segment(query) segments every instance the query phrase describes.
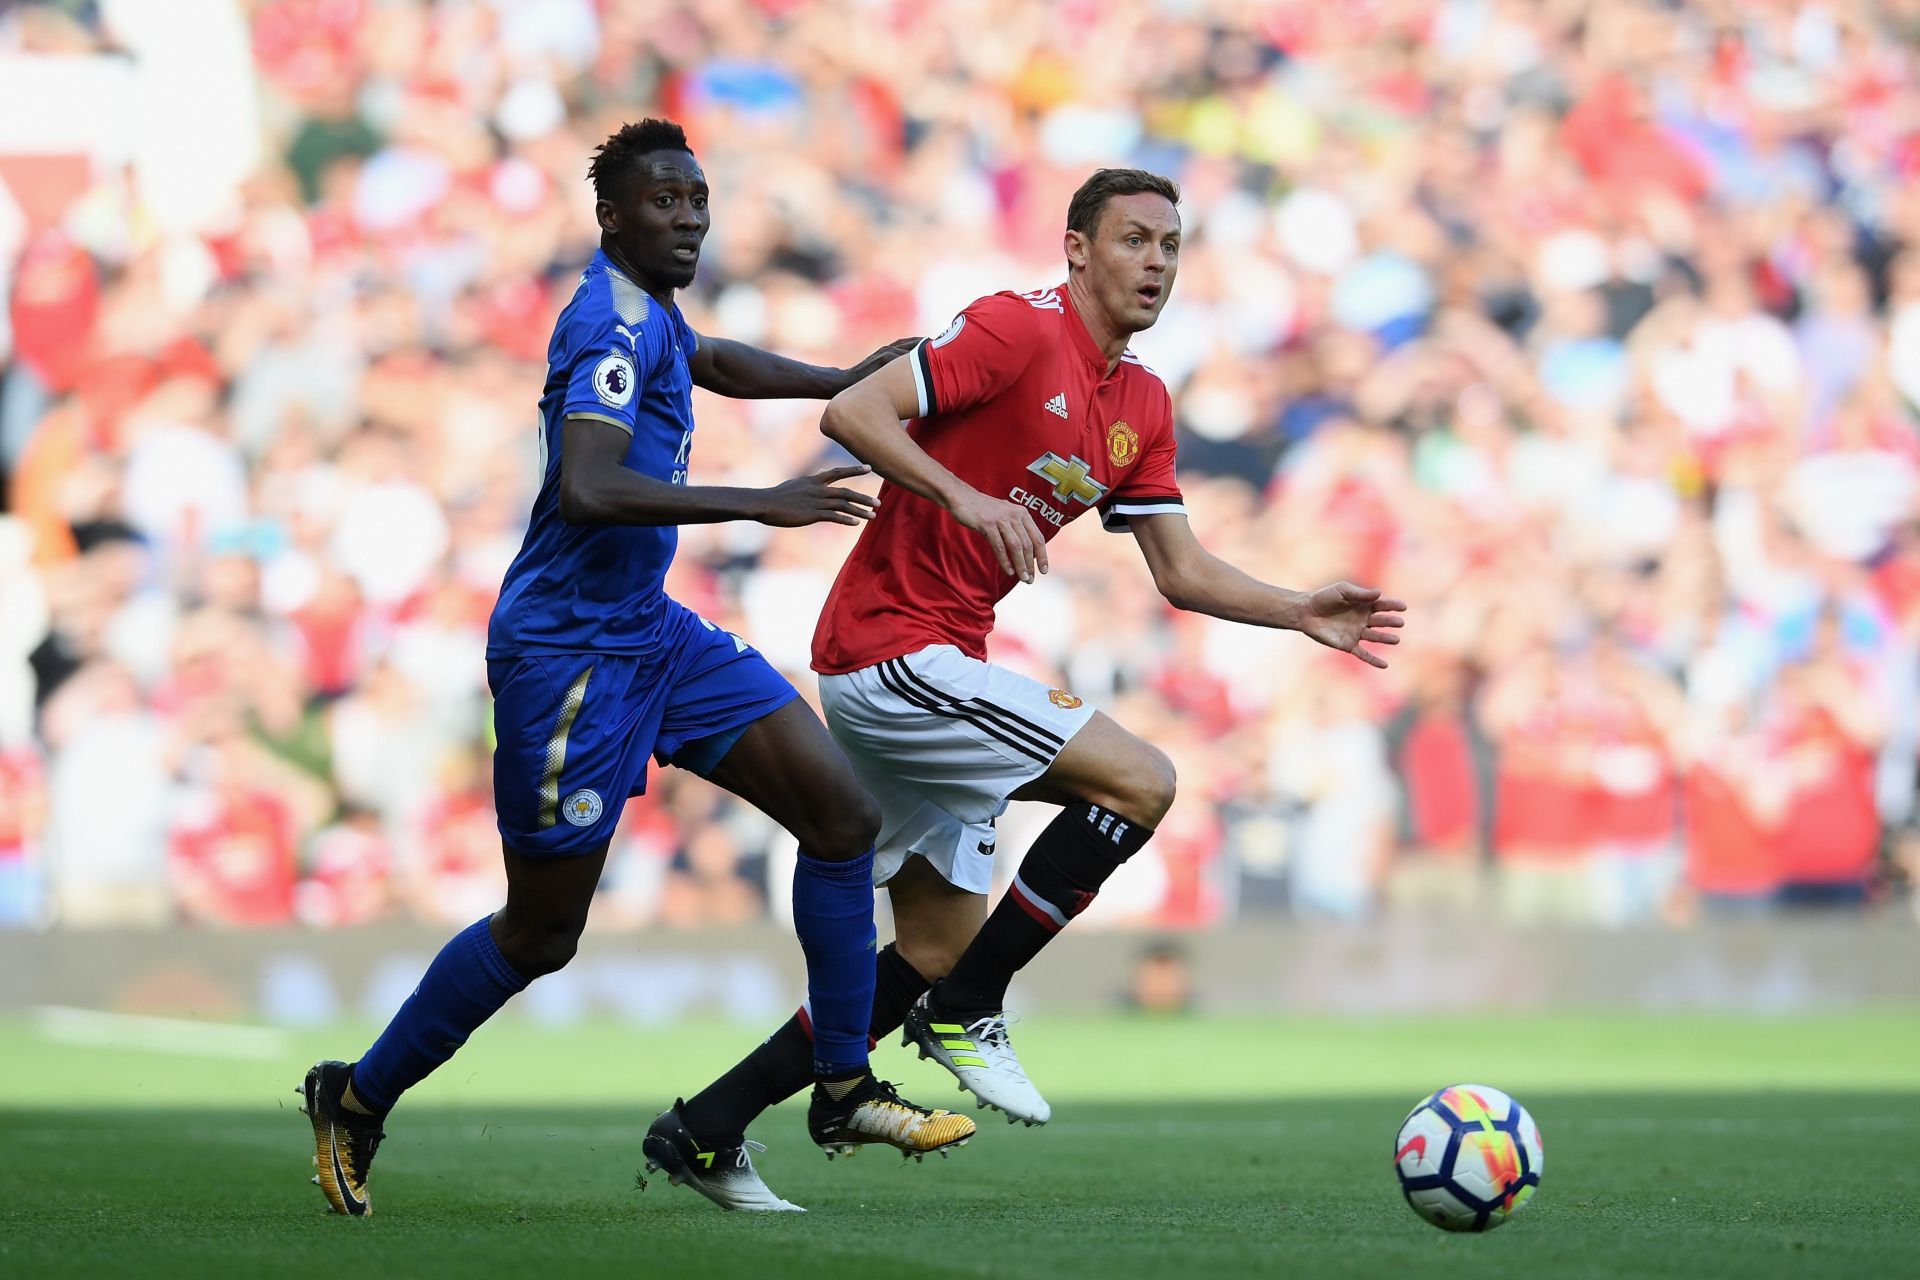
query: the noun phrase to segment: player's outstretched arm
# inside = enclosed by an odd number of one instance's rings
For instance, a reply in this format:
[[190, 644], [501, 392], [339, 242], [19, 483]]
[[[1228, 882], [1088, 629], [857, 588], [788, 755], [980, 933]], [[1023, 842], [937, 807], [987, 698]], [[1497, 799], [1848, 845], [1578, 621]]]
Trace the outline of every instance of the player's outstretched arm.
[[942, 507], [964, 526], [982, 534], [992, 546], [1003, 572], [1016, 574], [1029, 583], [1048, 569], [1045, 541], [1028, 508], [981, 493], [926, 453], [900, 425], [921, 411], [910, 356], [902, 356], [833, 398], [822, 418], [821, 431], [889, 481]]
[[844, 369], [809, 365], [738, 341], [700, 335], [698, 347], [688, 363], [694, 384], [716, 394], [737, 399], [795, 398], [828, 399], [910, 350], [919, 339], [904, 337], [882, 347], [854, 366]]
[[1213, 555], [1199, 543], [1185, 514], [1129, 515], [1129, 523], [1161, 595], [1177, 608], [1259, 626], [1300, 631], [1326, 646], [1348, 652], [1375, 667], [1386, 668], [1386, 660], [1363, 645], [1398, 645], [1397, 630], [1404, 625], [1405, 602], [1383, 597], [1379, 590], [1340, 581], [1308, 594], [1263, 583]]
[[630, 438], [626, 430], [596, 418], [569, 418], [563, 425], [558, 503], [560, 517], [570, 524], [653, 526], [748, 520], [787, 528], [825, 522], [855, 525], [871, 517], [877, 500], [856, 490], [837, 487], [837, 481], [868, 473], [865, 466], [830, 469], [764, 489], [669, 484], [623, 465]]

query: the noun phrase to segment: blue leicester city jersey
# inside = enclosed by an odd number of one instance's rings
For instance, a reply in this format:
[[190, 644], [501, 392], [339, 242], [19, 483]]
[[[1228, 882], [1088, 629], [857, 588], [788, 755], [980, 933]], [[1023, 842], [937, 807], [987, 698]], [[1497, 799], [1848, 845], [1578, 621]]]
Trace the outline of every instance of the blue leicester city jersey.
[[663, 305], [597, 252], [554, 328], [540, 408], [540, 485], [521, 550], [508, 570], [489, 627], [487, 657], [590, 651], [648, 656], [675, 642], [673, 619], [682, 611], [668, 608], [663, 582], [677, 546], [677, 527], [583, 526], [562, 521], [558, 506], [563, 421], [573, 416], [612, 424], [630, 435], [624, 465], [663, 482], [685, 484], [692, 437], [690, 358], [699, 341], [675, 305]]

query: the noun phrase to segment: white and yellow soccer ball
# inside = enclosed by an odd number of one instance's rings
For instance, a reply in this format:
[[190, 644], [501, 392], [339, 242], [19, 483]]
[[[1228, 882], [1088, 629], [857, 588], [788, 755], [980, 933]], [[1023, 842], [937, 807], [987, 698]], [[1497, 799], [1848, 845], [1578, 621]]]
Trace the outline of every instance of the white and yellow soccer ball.
[[1518, 1102], [1497, 1088], [1462, 1083], [1439, 1090], [1414, 1107], [1400, 1127], [1395, 1143], [1395, 1170], [1408, 1203], [1421, 1218], [1447, 1231], [1482, 1232], [1501, 1225], [1526, 1205], [1539, 1187], [1543, 1162], [1542, 1138], [1536, 1122]]

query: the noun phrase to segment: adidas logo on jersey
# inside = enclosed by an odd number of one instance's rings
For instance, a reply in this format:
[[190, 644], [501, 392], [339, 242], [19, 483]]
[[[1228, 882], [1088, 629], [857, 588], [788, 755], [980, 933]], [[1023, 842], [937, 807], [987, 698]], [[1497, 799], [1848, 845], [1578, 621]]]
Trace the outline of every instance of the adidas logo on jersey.
[[1045, 410], [1065, 419], [1069, 416], [1066, 399], [1063, 391], [1048, 400], [1044, 406]]

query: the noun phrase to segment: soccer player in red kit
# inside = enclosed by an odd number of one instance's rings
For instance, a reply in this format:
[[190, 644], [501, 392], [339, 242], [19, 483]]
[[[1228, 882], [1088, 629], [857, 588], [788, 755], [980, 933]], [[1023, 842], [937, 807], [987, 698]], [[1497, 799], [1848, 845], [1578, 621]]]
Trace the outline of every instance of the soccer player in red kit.
[[[1149, 839], [1174, 799], [1175, 775], [1167, 756], [1073, 696], [985, 661], [996, 601], [1047, 569], [1046, 541], [1069, 521], [1095, 510], [1109, 529], [1133, 532], [1160, 592], [1173, 606], [1259, 626], [1292, 629], [1383, 668], [1367, 644], [1396, 644], [1405, 604], [1343, 581], [1307, 594], [1263, 584], [1212, 556], [1193, 537], [1177, 481], [1171, 399], [1163, 383], [1126, 349], [1130, 336], [1154, 324], [1175, 282], [1181, 237], [1175, 184], [1145, 171], [1101, 169], [1079, 188], [1067, 212], [1065, 284], [1027, 294], [998, 293], [971, 304], [948, 328], [832, 400], [821, 429], [884, 477], [878, 509], [839, 575], [815, 634], [813, 656], [828, 727], [883, 810], [874, 874], [889, 890], [897, 939], [879, 954], [872, 1036], [900, 1028], [986, 1104], [1033, 1125], [1051, 1114], [1008, 1042], [1004, 998], [1009, 979], [1094, 899], [1104, 881]], [[732, 1142], [758, 1112], [807, 1084], [806, 1009], [709, 1089], [677, 1107], [691, 1131]], [[988, 916], [995, 820], [1013, 797], [1063, 806], [1026, 855], [1003, 902]]]

